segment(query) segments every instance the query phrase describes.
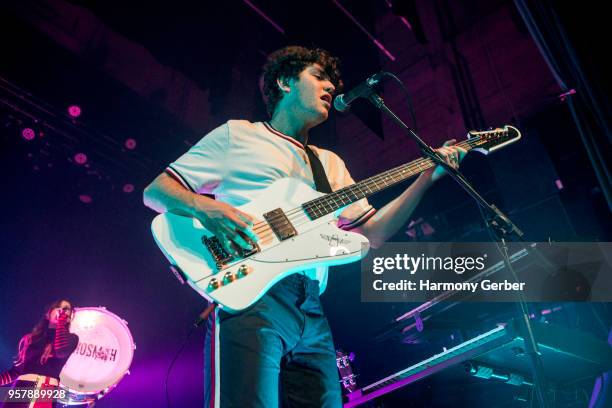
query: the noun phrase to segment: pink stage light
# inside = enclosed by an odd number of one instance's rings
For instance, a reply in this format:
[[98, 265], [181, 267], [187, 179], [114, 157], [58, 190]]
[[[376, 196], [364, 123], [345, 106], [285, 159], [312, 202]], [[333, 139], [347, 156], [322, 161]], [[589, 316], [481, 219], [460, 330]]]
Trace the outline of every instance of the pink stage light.
[[73, 118], [78, 118], [81, 114], [82, 113], [81, 108], [77, 105], [72, 105], [68, 107], [68, 114]]
[[82, 194], [80, 195], [79, 196], [79, 200], [83, 203], [88, 204], [92, 202], [93, 200], [91, 196], [86, 194]]
[[124, 185], [122, 190], [123, 190], [124, 193], [131, 193], [133, 192], [135, 188], [133, 184], [129, 183], [128, 183]]
[[132, 150], [136, 148], [137, 144], [136, 140], [132, 138], [127, 138], [124, 144], [124, 145], [128, 150]]
[[36, 135], [35, 131], [31, 128], [24, 128], [21, 133], [22, 137], [26, 140], [30, 141], [34, 139]]
[[556, 179], [558, 180], [555, 180], [556, 188], [557, 186], [558, 190], [562, 190], [564, 187], [564, 186], [561, 180], [560, 179]]
[[82, 153], [76, 153], [74, 156], [74, 160], [77, 164], [82, 165], [86, 163], [88, 159], [87, 158], [86, 154]]

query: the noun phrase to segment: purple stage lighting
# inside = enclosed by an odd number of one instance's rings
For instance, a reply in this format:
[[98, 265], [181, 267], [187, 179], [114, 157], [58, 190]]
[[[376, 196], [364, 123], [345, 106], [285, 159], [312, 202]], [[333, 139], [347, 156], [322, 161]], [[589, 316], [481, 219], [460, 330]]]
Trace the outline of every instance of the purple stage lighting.
[[68, 107], [68, 113], [71, 117], [76, 119], [77, 118], [81, 115], [82, 112], [80, 107], [77, 105], [72, 105]]
[[79, 196], [79, 200], [83, 203], [88, 204], [92, 202], [93, 200], [91, 196], [86, 194], [82, 194], [80, 195]]
[[133, 184], [129, 183], [128, 183], [123, 186], [123, 192], [126, 193], [131, 193], [133, 192], [135, 188]]
[[34, 139], [36, 135], [35, 131], [31, 128], [24, 128], [21, 133], [21, 134], [24, 139], [29, 141]]

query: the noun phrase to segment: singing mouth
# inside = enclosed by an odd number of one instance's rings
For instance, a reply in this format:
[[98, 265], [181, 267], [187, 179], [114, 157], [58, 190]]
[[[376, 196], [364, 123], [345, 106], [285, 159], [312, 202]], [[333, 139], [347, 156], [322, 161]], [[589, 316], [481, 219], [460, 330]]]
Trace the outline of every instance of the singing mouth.
[[332, 98], [331, 95], [327, 94], [323, 94], [325, 95], [321, 96], [321, 99], [326, 102], [330, 105], [331, 105]]

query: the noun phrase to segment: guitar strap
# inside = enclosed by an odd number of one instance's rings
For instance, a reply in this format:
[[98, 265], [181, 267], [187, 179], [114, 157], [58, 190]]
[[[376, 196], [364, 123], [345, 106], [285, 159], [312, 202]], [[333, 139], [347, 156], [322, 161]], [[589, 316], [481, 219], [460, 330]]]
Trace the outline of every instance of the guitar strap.
[[316, 190], [320, 192], [328, 194], [332, 192], [332, 190], [328, 180], [321, 162], [315, 153], [306, 145], [304, 147], [306, 151], [310, 164], [315, 184]]

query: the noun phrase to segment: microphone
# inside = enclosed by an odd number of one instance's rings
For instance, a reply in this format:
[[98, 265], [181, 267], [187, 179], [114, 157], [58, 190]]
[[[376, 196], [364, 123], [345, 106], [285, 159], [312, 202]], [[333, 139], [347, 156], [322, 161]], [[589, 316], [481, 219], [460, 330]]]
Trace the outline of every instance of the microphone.
[[373, 87], [377, 85], [381, 80], [385, 73], [381, 72], [373, 75], [357, 86], [345, 94], [341, 94], [336, 97], [334, 101], [334, 107], [337, 111], [342, 112], [347, 111], [350, 107], [354, 100], [364, 97], [368, 97], [372, 92]]

